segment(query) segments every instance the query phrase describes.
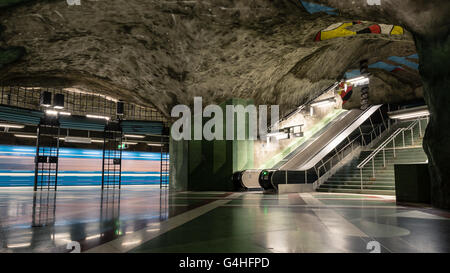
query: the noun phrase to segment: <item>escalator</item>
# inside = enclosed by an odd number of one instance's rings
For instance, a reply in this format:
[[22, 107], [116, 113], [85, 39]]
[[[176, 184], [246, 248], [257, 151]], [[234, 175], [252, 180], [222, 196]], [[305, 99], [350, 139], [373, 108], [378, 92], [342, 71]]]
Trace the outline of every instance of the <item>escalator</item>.
[[306, 140], [299, 146], [290, 152], [275, 164], [270, 165], [269, 167], [273, 169], [279, 169], [286, 164], [299, 154], [306, 150], [313, 143], [332, 127], [333, 127], [335, 123], [340, 121], [341, 120], [347, 115], [349, 114], [349, 111], [342, 111], [342, 112], [335, 116], [327, 122], [327, 124], [317, 131], [315, 132]]
[[351, 110], [335, 121], [321, 134], [300, 151], [293, 156], [286, 162], [277, 168], [280, 170], [307, 170], [314, 167], [318, 162], [334, 149], [354, 131], [358, 129], [368, 118], [382, 106], [380, 105], [370, 106], [365, 112], [358, 109]]
[[[276, 168], [260, 170], [247, 170], [237, 173], [233, 177], [233, 182], [238, 190], [246, 190], [259, 187], [265, 190], [273, 190], [278, 191], [278, 184], [290, 184], [303, 185], [304, 189], [313, 190], [317, 185], [320, 178], [328, 172], [329, 168], [322, 169], [323, 164], [331, 159], [339, 161], [343, 159], [344, 150], [349, 148], [351, 143], [351, 150], [353, 153], [353, 144], [358, 145], [366, 145], [370, 143], [383, 133], [388, 127], [383, 121], [378, 127], [374, 127], [371, 116], [380, 109], [381, 119], [384, 120], [381, 108], [382, 105], [374, 105], [363, 111], [358, 109], [348, 111], [340, 115], [317, 134], [295, 150], [295, 153], [289, 154], [281, 164], [277, 164]], [[371, 134], [364, 132], [368, 127]], [[370, 139], [365, 139], [368, 135]], [[371, 137], [375, 134], [375, 138]]]

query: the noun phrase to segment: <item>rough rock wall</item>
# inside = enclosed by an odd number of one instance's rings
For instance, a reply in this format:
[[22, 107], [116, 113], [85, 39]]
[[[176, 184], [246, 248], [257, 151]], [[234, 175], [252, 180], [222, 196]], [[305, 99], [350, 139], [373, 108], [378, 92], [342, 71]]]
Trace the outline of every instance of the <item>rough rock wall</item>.
[[432, 187], [431, 192], [433, 205], [443, 208], [450, 208], [450, 113], [449, 111], [450, 101], [450, 33], [445, 36], [425, 37], [417, 36], [417, 45], [420, 56], [420, 60], [421, 64], [420, 71], [424, 81], [424, 89], [425, 99], [430, 110], [431, 115], [430, 122], [427, 128], [424, 140], [424, 148], [429, 159], [430, 173], [432, 181]]
[[[113, 0], [81, 1], [81, 6], [68, 6], [66, 1], [40, 1], [36, 0], [7, 10], [0, 14], [0, 23], [5, 27], [1, 46], [23, 46], [27, 53], [21, 60], [3, 69], [0, 79], [6, 83], [17, 84], [79, 87], [94, 90], [143, 104], [153, 104], [168, 116], [173, 105], [181, 103], [191, 105], [193, 96], [202, 96], [205, 103], [213, 102], [220, 103], [231, 97], [252, 98], [258, 104], [279, 104], [283, 112], [288, 112], [333, 83], [348, 69], [362, 58], [383, 58], [390, 54], [415, 53], [411, 36], [398, 37], [365, 35], [335, 39], [318, 43], [313, 42], [316, 32], [338, 21], [351, 21], [351, 18], [332, 16], [324, 14], [310, 15], [295, 1], [244, 0], [184, 1]], [[401, 96], [401, 90], [397, 90], [397, 96]]]

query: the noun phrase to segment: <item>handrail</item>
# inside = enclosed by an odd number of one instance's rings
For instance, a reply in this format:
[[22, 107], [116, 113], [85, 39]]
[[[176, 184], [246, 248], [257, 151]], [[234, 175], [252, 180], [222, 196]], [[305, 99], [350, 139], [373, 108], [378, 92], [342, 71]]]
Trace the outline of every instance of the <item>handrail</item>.
[[[379, 105], [373, 105], [375, 106], [369, 107], [361, 112], [354, 120], [351, 124], [349, 124], [339, 131], [333, 139], [330, 140], [324, 145], [325, 147], [334, 141], [334, 139], [335, 138], [344, 132], [353, 125], [353, 123], [360, 119], [363, 116], [368, 112], [370, 111], [372, 107], [375, 107]], [[319, 151], [315, 153], [307, 158], [308, 159], [303, 162], [307, 163], [308, 162], [317, 156], [321, 151]], [[370, 118], [373, 114], [373, 113], [368, 117]]]
[[389, 144], [392, 140], [394, 138], [398, 136], [404, 129], [405, 128], [399, 128], [388, 138], [377, 148], [366, 158], [359, 164], [358, 163], [357, 168], [362, 168], [374, 157], [379, 153], [379, 151]]
[[420, 121], [418, 120], [417, 120], [406, 128], [400, 128], [396, 129], [392, 135], [388, 138], [366, 158], [359, 164], [357, 166], [358, 169], [364, 168], [367, 163], [373, 158], [383, 149], [394, 139], [401, 133], [404, 131], [410, 130], [415, 127], [415, 125]]
[[[317, 175], [318, 174], [319, 174], [320, 169], [323, 168], [331, 161], [337, 156], [344, 153], [349, 146], [351, 145], [352, 149], [352, 154], [354, 150], [353, 147], [353, 143], [357, 141], [357, 140], [361, 138], [363, 140], [360, 142], [364, 143], [364, 136], [369, 135], [375, 134], [376, 137], [380, 137], [381, 133], [381, 127], [385, 127], [385, 129], [387, 129], [386, 125], [383, 123], [381, 123], [370, 131], [371, 132], [360, 134], [343, 147], [331, 157], [327, 160], [317, 167], [315, 167]], [[377, 132], [380, 132], [380, 135], [377, 136]]]
[[280, 122], [284, 121], [288, 119], [297, 113], [305, 108], [305, 106], [309, 104], [319, 97], [325, 93], [334, 89], [339, 85], [339, 82], [338, 82], [333, 83], [333, 84], [317, 93], [317, 95], [312, 98], [308, 100], [304, 103], [281, 118], [277, 121], [267, 127], [267, 128], [269, 131], [273, 128], [271, 127], [277, 126], [281, 123]]
[[[359, 126], [359, 133], [351, 141], [349, 137], [345, 138], [348, 143], [344, 145], [344, 139], [340, 144], [344, 146], [338, 150], [335, 147], [334, 154], [329, 153], [330, 158], [328, 158], [324, 163], [323, 160], [307, 170], [303, 170], [305, 177], [305, 183], [308, 184], [308, 171], [315, 171], [317, 177], [314, 183], [320, 184], [321, 179], [332, 171], [335, 166], [341, 163], [343, 159], [355, 153], [361, 147], [366, 147], [373, 143], [376, 140], [383, 136], [383, 135], [390, 127], [389, 122], [385, 123], [383, 119], [383, 123], [375, 125], [371, 122], [372, 126], [370, 132], [363, 132]], [[370, 140], [367, 139], [367, 136], [370, 136]], [[359, 118], [362, 113], [357, 117]], [[337, 163], [333, 162], [337, 161]]]
[[372, 177], [371, 179], [375, 180], [375, 157], [381, 150], [383, 153], [383, 167], [386, 167], [386, 147], [392, 140], [393, 146], [393, 153], [394, 159], [396, 156], [395, 138], [401, 133], [403, 134], [403, 147], [405, 147], [405, 131], [411, 131], [411, 145], [414, 145], [414, 127], [419, 124], [419, 135], [421, 138], [422, 134], [421, 117], [414, 122], [411, 123], [408, 127], [404, 128], [400, 128], [396, 129], [392, 135], [390, 136], [366, 158], [356, 167], [360, 169], [360, 187], [363, 191], [363, 169], [368, 162], [372, 161]]

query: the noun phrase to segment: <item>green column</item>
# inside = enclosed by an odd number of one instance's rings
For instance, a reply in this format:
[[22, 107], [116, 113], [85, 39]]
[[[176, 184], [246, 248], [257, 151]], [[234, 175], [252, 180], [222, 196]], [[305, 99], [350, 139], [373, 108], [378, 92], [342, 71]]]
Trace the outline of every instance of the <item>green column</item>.
[[[175, 141], [172, 140], [170, 157], [171, 163], [171, 187], [178, 190], [217, 191], [231, 191], [233, 188], [230, 179], [233, 172], [240, 170], [253, 168], [253, 148], [254, 142], [251, 140], [217, 140], [209, 141], [205, 140]], [[251, 100], [235, 99], [231, 99], [221, 104], [224, 115], [224, 137], [226, 133], [225, 109], [226, 105], [241, 105], [246, 106], [253, 103]], [[248, 116], [247, 114], [245, 125], [246, 130], [248, 131]], [[234, 123], [236, 136], [236, 127], [237, 115], [235, 113]], [[206, 118], [203, 122], [204, 123], [210, 119]]]

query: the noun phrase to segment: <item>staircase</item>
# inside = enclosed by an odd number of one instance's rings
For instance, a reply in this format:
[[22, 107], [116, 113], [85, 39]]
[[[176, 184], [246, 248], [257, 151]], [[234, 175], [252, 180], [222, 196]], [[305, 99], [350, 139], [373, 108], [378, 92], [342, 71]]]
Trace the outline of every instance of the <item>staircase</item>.
[[[359, 157], [354, 159], [340, 169], [316, 190], [322, 192], [351, 193], [377, 194], [388, 195], [395, 195], [395, 183], [394, 164], [423, 162], [427, 161], [427, 157], [422, 148], [422, 137], [428, 121], [424, 119], [419, 121], [420, 125], [416, 122], [405, 122], [396, 127], [392, 128], [390, 133], [373, 146], [376, 148], [362, 151]], [[384, 168], [383, 149], [371, 160], [366, 165], [362, 170], [362, 180], [361, 177], [361, 171], [357, 166], [364, 160], [378, 147], [387, 139], [388, 139], [397, 128], [406, 128], [411, 126], [413, 130], [406, 130], [395, 137], [395, 158], [394, 155], [394, 145], [392, 140], [384, 149], [386, 167]]]

